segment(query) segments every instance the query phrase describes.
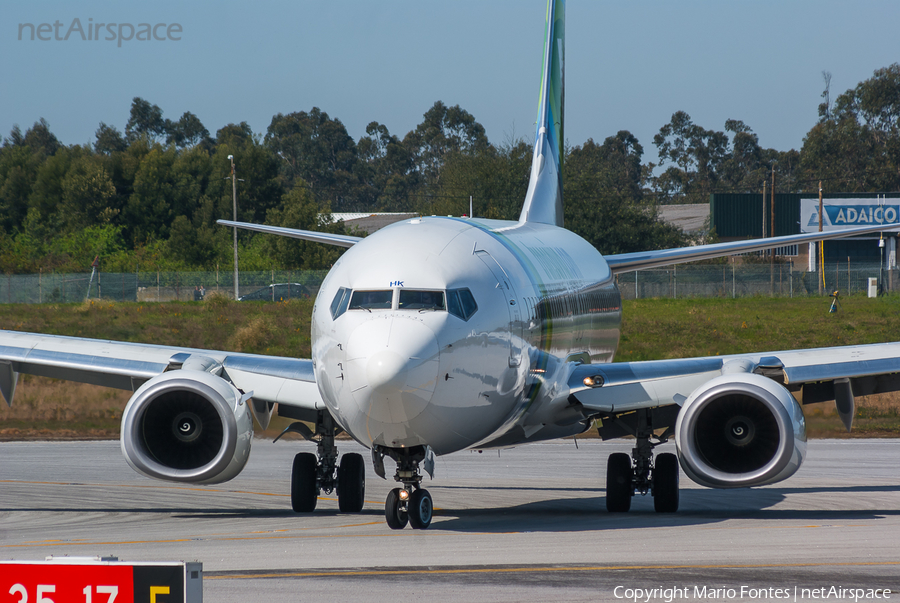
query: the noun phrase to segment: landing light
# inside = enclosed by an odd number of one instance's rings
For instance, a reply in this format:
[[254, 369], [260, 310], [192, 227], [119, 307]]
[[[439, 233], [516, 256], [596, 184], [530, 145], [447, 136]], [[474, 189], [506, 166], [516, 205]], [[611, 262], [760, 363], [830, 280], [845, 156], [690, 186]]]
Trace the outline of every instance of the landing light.
[[407, 490], [403, 489], [399, 491], [399, 497], [401, 501], [405, 501], [408, 500], [409, 496], [409, 492]]
[[589, 376], [584, 378], [583, 382], [586, 387], [599, 387], [604, 384], [604, 380], [602, 376], [596, 375], [594, 376]]

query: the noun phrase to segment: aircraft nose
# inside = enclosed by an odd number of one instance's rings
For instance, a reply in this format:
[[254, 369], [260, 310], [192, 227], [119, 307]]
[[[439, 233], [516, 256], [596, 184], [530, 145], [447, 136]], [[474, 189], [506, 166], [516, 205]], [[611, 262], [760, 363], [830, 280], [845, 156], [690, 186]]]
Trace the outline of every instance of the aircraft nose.
[[355, 416], [365, 422], [367, 432], [389, 430], [386, 426], [409, 426], [409, 422], [422, 413], [431, 401], [435, 390], [439, 365], [439, 349], [434, 332], [420, 320], [408, 317], [385, 316], [369, 320], [355, 328], [348, 341], [345, 376], [356, 408]]
[[373, 353], [369, 358], [366, 365], [366, 379], [370, 388], [375, 392], [386, 393], [393, 391], [398, 391], [406, 385], [408, 376], [407, 359], [391, 349], [385, 349]]

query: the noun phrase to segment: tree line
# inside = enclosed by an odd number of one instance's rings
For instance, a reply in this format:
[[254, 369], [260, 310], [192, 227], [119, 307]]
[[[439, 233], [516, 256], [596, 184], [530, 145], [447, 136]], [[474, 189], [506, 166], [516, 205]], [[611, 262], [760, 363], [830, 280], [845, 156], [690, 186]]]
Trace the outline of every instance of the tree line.
[[[471, 195], [477, 217], [517, 219], [528, 184], [532, 147], [529, 140], [511, 138], [501, 143], [489, 142], [483, 126], [465, 109], [437, 102], [425, 112], [421, 123], [401, 138], [373, 120], [360, 140], [353, 140], [340, 120], [317, 108], [274, 116], [265, 133], [254, 133], [246, 122], [225, 125], [212, 135], [193, 112], [171, 121], [156, 104], [135, 97], [123, 131], [101, 122], [92, 145], [62, 145], [43, 118], [23, 132], [15, 125], [0, 147], [0, 272], [86, 271], [97, 254], [105, 271], [230, 269], [232, 260], [231, 232], [214, 221], [232, 216], [231, 154], [235, 159], [238, 181], [238, 220], [342, 233], [345, 225], [333, 222], [331, 212], [403, 211], [431, 215], [467, 214]], [[607, 254], [687, 244], [687, 236], [658, 218], [661, 203], [704, 203], [712, 192], [758, 192], [774, 171], [777, 192], [817, 192], [820, 179], [833, 192], [886, 192], [900, 189], [900, 65], [892, 64], [831, 101], [828, 73], [817, 122], [804, 138], [800, 151], [762, 148], [753, 130], [741, 120], [727, 119], [722, 131], [706, 129], [678, 110], [653, 138], [657, 161], [645, 161], [642, 144], [624, 129], [598, 143], [590, 139], [578, 146], [565, 147], [565, 224]], [[242, 269], [318, 269], [330, 266], [341, 251], [317, 244], [241, 232], [239, 241]]]

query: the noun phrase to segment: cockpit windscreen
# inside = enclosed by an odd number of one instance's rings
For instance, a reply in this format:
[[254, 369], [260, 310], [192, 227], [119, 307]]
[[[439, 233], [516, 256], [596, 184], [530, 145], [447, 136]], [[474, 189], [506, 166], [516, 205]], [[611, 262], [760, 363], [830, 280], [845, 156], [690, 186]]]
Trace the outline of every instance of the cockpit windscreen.
[[379, 290], [377, 291], [353, 291], [350, 301], [349, 310], [356, 310], [363, 309], [367, 310], [378, 309], [391, 309], [392, 305], [393, 290]]
[[401, 289], [399, 293], [398, 309], [417, 310], [445, 310], [444, 292], [440, 291], [428, 291]]

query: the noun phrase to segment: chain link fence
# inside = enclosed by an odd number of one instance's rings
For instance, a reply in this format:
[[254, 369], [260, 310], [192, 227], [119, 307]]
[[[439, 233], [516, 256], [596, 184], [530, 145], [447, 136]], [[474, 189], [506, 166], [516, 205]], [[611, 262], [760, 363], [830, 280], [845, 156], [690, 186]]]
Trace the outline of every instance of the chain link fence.
[[[98, 298], [113, 301], [138, 301], [147, 302], [170, 301], [192, 301], [201, 287], [207, 295], [213, 291], [219, 291], [230, 297], [234, 297], [234, 274], [224, 272], [168, 272], [102, 273], [93, 276], [89, 273], [10, 275], [0, 276], [0, 303], [69, 303]], [[292, 283], [300, 284], [314, 296], [328, 271], [272, 271], [240, 272], [239, 277], [239, 296], [247, 295], [273, 284]]]
[[[623, 299], [699, 297], [792, 296], [817, 296], [839, 290], [841, 295], [867, 294], [869, 278], [878, 278], [880, 293], [900, 292], [900, 271], [884, 269], [878, 264], [831, 263], [825, 265], [824, 282], [820, 289], [821, 276], [816, 273], [795, 270], [792, 263], [780, 263], [772, 265], [730, 263], [718, 265], [687, 265], [618, 274], [618, 285]], [[99, 298], [115, 301], [190, 301], [195, 299], [195, 290], [201, 288], [206, 292], [219, 291], [230, 297], [234, 295], [233, 272], [141, 272], [137, 273], [101, 273], [92, 280], [90, 273], [13, 275], [0, 276], [0, 303], [67, 303]], [[272, 271], [242, 272], [239, 276], [239, 296], [247, 295], [273, 284], [299, 283], [314, 296], [328, 271]]]
[[623, 299], [702, 297], [780, 296], [785, 297], [826, 295], [838, 290], [841, 295], [867, 294], [870, 277], [877, 279], [880, 294], [900, 291], [900, 271], [884, 269], [878, 263], [825, 263], [824, 278], [817, 272], [797, 271], [792, 263], [777, 263], [773, 265], [753, 264], [686, 265], [618, 274], [618, 285]]

